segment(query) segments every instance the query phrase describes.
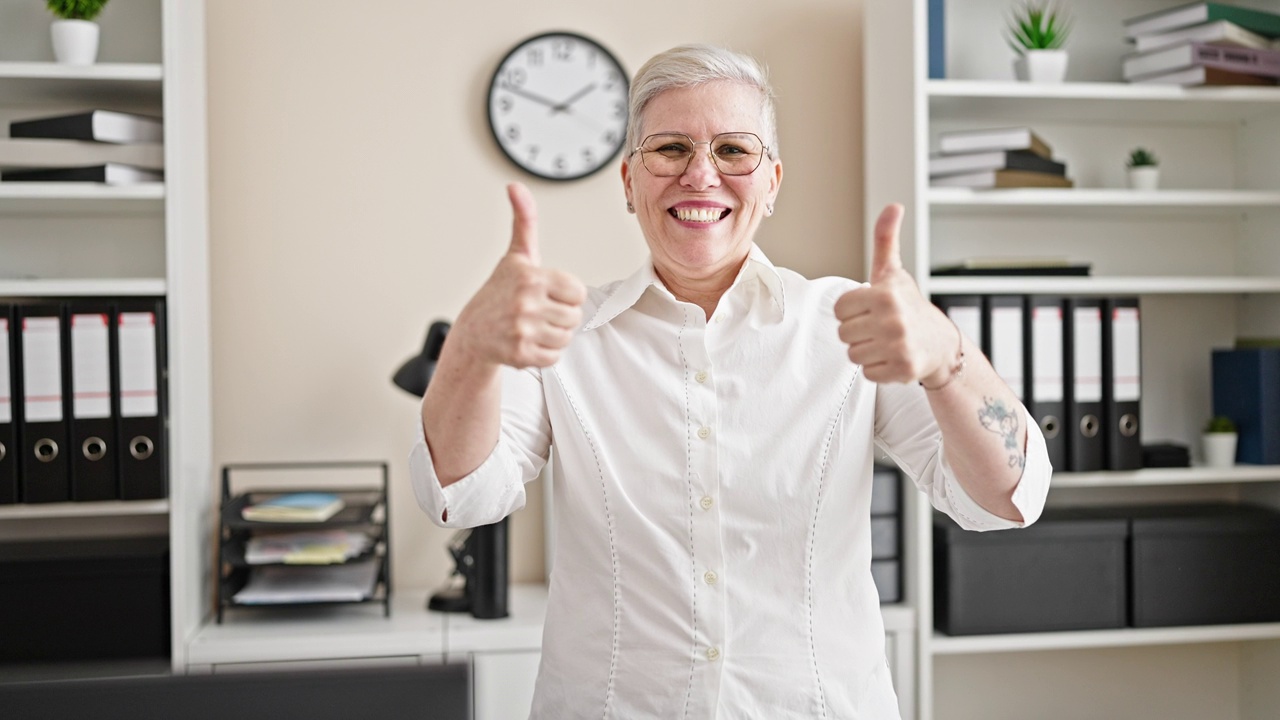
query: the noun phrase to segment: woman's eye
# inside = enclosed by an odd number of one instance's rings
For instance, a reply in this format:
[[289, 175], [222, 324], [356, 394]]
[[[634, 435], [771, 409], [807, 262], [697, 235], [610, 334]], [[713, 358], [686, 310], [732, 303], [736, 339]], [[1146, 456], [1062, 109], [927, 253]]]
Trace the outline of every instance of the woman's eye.
[[687, 153], [689, 151], [685, 146], [677, 144], [667, 144], [658, 148], [657, 151], [665, 155], [673, 156]]
[[721, 146], [717, 151], [718, 154], [724, 156], [747, 154], [745, 149], [735, 146], [727, 145], [725, 146]]

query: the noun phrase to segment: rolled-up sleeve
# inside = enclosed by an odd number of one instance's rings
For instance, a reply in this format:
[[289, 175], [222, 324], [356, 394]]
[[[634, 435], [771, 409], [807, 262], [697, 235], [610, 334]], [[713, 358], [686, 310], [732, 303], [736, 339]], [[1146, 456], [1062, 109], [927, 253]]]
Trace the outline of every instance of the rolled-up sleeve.
[[933, 506], [949, 516], [967, 530], [983, 531], [1024, 527], [1035, 522], [1041, 515], [1046, 501], [1052, 472], [1043, 435], [1025, 407], [1018, 406], [1027, 432], [1025, 462], [1021, 477], [1011, 499], [1023, 518], [1022, 522], [1005, 519], [985, 509], [966, 492], [947, 461], [944, 441], [922, 390], [917, 387], [881, 385], [878, 389], [876, 442], [911, 478], [917, 487], [928, 495]]
[[484, 461], [473, 471], [448, 487], [441, 488], [420, 417], [415, 418], [414, 440], [409, 458], [410, 482], [419, 506], [438, 526], [454, 528], [474, 527], [496, 522], [524, 506], [526, 500], [524, 484], [536, 478], [548, 459], [551, 436], [550, 425], [542, 390], [541, 373], [536, 370], [519, 370], [503, 367], [502, 422], [498, 441]]

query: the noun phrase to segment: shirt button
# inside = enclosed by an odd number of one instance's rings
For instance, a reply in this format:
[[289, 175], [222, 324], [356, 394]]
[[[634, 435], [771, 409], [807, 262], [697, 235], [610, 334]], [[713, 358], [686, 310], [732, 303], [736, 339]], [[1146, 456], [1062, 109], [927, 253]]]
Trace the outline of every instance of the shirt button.
[[722, 313], [723, 314], [717, 314], [714, 319], [714, 322], [718, 323], [722, 323], [726, 320], [726, 315]]
[[700, 383], [700, 384], [705, 382], [708, 376], [708, 374], [704, 371], [700, 371], [696, 373], [695, 378], [696, 382]]
[[704, 574], [704, 581], [709, 585], [715, 585], [718, 580], [718, 575], [713, 571], [709, 571]]
[[710, 428], [706, 426], [702, 426], [697, 432], [698, 437], [702, 439], [707, 439], [711, 433]]
[[706, 510], [710, 510], [713, 505], [713, 499], [709, 496], [704, 496], [700, 502], [702, 509]]
[[709, 661], [716, 661], [720, 656], [720, 652], [718, 648], [712, 647], [706, 650], [706, 656]]

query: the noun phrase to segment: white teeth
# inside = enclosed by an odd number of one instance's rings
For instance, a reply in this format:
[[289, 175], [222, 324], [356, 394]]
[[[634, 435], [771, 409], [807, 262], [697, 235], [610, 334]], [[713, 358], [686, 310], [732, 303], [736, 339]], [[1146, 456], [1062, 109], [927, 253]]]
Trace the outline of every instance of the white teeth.
[[682, 221], [709, 223], [718, 221], [723, 213], [723, 209], [719, 208], [706, 208], [680, 207], [675, 209], [676, 217]]

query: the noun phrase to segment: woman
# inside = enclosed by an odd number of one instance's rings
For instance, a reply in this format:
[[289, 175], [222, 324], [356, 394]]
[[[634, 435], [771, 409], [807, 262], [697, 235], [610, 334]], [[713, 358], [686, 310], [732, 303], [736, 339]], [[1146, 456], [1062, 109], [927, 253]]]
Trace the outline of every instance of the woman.
[[902, 208], [887, 208], [877, 226], [870, 285], [834, 277], [812, 280], [773, 266], [752, 241], [759, 224], [771, 214], [783, 179], [771, 88], [751, 58], [708, 46], [683, 46], [657, 56], [640, 69], [632, 86], [628, 154], [621, 166], [627, 208], [637, 215], [652, 259], [630, 278], [588, 291], [569, 274], [539, 267], [534, 202], [522, 185], [508, 188], [515, 217], [511, 250], [455, 322], [422, 407], [423, 436], [411, 453], [411, 476], [420, 505], [443, 526], [466, 527], [493, 522], [524, 505], [523, 484], [536, 476], [556, 443], [553, 485], [557, 543], [533, 714], [534, 718], [897, 717], [897, 705], [884, 656], [882, 620], [870, 571], [869, 496], [874, 444], [892, 456], [936, 506], [970, 529], [1012, 528], [1035, 521], [1043, 505], [1050, 470], [1041, 435], [1011, 392], [951, 322], [922, 296], [898, 259], [897, 234]]

